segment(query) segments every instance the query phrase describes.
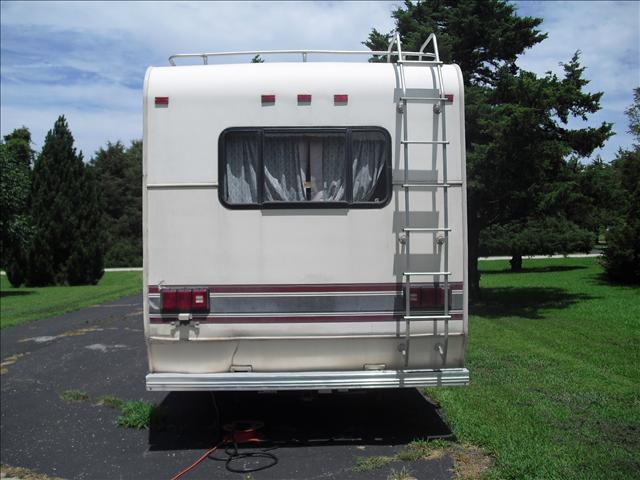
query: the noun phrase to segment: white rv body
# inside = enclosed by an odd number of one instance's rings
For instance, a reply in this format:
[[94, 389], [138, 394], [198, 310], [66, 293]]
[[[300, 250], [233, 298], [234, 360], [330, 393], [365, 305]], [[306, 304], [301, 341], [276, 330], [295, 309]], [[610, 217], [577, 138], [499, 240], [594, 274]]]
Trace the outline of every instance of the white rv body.
[[[448, 319], [411, 320], [409, 336], [405, 317], [405, 217], [403, 119], [398, 107], [402, 90], [398, 73], [405, 74], [405, 95], [438, 95], [436, 68], [422, 65], [400, 67], [391, 63], [308, 62], [212, 65], [148, 68], [144, 85], [144, 322], [149, 361], [148, 390], [312, 389], [467, 384], [464, 354], [467, 331], [467, 262], [463, 79], [457, 65], [442, 65], [444, 93], [453, 97], [442, 104], [446, 114], [447, 188], [418, 187], [410, 191], [409, 222], [442, 230], [445, 189], [448, 196], [448, 228], [446, 240], [440, 232], [419, 232], [411, 236], [411, 270], [417, 272], [448, 272]], [[390, 200], [374, 208], [331, 207], [232, 209], [221, 200], [220, 155], [224, 147], [224, 132], [240, 129], [336, 129], [370, 127], [388, 133], [390, 153]], [[409, 145], [411, 181], [442, 182], [443, 144]], [[442, 138], [441, 113], [434, 113], [434, 103], [416, 102], [405, 107], [410, 138]], [[163, 290], [204, 289], [209, 297], [209, 312], [164, 311]], [[444, 277], [436, 275], [410, 279], [426, 294], [443, 295]], [[311, 95], [311, 102], [298, 102], [298, 94]], [[275, 102], [262, 103], [262, 95], [275, 95]], [[336, 102], [334, 95], [348, 95], [347, 102]], [[448, 242], [448, 261], [444, 258], [443, 241]], [[428, 308], [428, 316], [437, 316], [438, 309]]]

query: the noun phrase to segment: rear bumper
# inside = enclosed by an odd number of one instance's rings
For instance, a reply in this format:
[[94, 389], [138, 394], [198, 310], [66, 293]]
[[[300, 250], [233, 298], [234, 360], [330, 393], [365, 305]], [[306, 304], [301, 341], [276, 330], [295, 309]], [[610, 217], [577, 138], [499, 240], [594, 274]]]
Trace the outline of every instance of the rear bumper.
[[297, 372], [251, 372], [196, 374], [174, 373], [151, 373], [146, 376], [146, 388], [150, 391], [195, 391], [199, 390], [218, 391], [243, 391], [296, 390], [381, 388], [453, 386], [463, 386], [469, 384], [469, 371], [465, 368], [452, 368], [448, 369], [357, 371]]

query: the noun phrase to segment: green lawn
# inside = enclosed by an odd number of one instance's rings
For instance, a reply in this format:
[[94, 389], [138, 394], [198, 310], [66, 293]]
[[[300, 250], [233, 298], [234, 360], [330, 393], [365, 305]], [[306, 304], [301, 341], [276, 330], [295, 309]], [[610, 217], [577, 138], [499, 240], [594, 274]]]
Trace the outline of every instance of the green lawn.
[[129, 295], [137, 293], [142, 291], [142, 272], [106, 272], [97, 285], [89, 286], [26, 288], [27, 287], [15, 288], [11, 287], [5, 275], [0, 276], [0, 328], [22, 324], [30, 321], [48, 318]]
[[511, 479], [620, 479], [640, 478], [640, 288], [609, 285], [600, 279], [601, 269], [595, 258], [524, 261], [524, 273], [508, 273], [508, 261], [481, 262], [483, 299], [471, 307], [466, 365], [471, 371], [471, 386], [464, 388], [429, 389], [428, 394], [440, 403], [450, 426], [459, 440], [482, 446], [496, 458], [496, 464], [490, 478]]

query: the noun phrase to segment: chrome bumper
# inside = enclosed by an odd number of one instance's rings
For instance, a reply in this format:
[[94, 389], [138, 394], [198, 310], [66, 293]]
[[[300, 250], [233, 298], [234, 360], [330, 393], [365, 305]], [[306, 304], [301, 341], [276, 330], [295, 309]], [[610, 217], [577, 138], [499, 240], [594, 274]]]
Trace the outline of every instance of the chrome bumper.
[[242, 390], [247, 391], [342, 389], [414, 387], [457, 386], [469, 385], [469, 371], [465, 367], [435, 370], [391, 370], [369, 371], [288, 372], [248, 372], [197, 374], [173, 373], [151, 373], [146, 376], [146, 388], [150, 391], [195, 391], [199, 390], [216, 391]]

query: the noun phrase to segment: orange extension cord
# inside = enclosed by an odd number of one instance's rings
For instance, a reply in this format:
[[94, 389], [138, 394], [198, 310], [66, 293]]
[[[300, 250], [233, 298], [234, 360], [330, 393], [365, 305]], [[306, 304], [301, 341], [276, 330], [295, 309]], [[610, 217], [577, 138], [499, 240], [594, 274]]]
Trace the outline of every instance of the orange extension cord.
[[[221, 446], [227, 444], [231, 444], [235, 446], [236, 454], [231, 456], [227, 461], [227, 465], [237, 454], [237, 445], [242, 444], [260, 442], [265, 441], [256, 432], [265, 425], [260, 421], [243, 420], [241, 421], [235, 421], [230, 424], [224, 424], [223, 429], [228, 432], [220, 442], [208, 450], [191, 465], [171, 478], [171, 480], [176, 480], [195, 468], [206, 458], [217, 450]], [[276, 463], [278, 458], [273, 457]]]

